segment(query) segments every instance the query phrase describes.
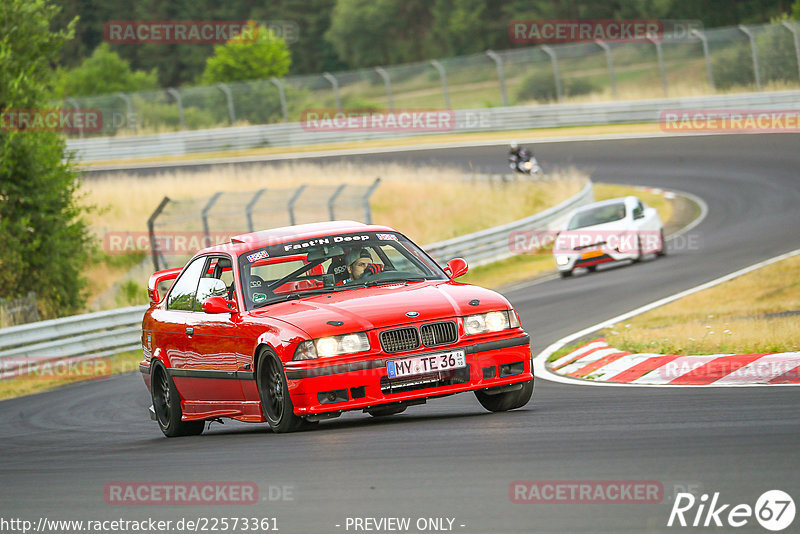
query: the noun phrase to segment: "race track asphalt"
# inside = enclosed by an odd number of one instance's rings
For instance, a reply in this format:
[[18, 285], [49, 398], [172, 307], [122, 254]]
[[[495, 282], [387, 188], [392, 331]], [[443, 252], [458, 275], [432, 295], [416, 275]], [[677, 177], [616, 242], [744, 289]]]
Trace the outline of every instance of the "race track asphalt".
[[[324, 533], [349, 532], [347, 518], [410, 517], [413, 529], [418, 518], [454, 518], [452, 531], [468, 533], [577, 532], [658, 532], [691, 530], [666, 526], [676, 488], [689, 487], [700, 493], [720, 493], [719, 502], [752, 505], [765, 490], [780, 489], [800, 500], [800, 410], [800, 387], [699, 389], [604, 388], [537, 381], [533, 402], [523, 409], [501, 414], [487, 414], [470, 393], [443, 398], [382, 421], [358, 413], [322, 423], [316, 431], [275, 436], [263, 425], [215, 424], [201, 436], [166, 440], [146, 414], [149, 398], [137, 372], [0, 403], [0, 518], [47, 519], [171, 519], [207, 517], [276, 517], [280, 532]], [[567, 279], [552, 280], [507, 292], [533, 338], [534, 354], [563, 336], [650, 302], [800, 246], [800, 134], [764, 134], [544, 143], [536, 145], [536, 153], [545, 168], [570, 164], [589, 170], [595, 181], [657, 186], [693, 193], [708, 202], [708, 217], [683, 240], [673, 242], [668, 257]], [[173, 506], [107, 505], [104, 496], [105, 484], [126, 481], [253, 481], [259, 486], [261, 503], [253, 505]], [[662, 502], [651, 504], [517, 504], [510, 501], [509, 486], [515, 481], [657, 481], [665, 488]], [[504, 172], [504, 146], [353, 156], [350, 160], [451, 164], [487, 172]], [[752, 517], [740, 531], [764, 531]], [[291, 498], [276, 498], [278, 487], [290, 488]]]

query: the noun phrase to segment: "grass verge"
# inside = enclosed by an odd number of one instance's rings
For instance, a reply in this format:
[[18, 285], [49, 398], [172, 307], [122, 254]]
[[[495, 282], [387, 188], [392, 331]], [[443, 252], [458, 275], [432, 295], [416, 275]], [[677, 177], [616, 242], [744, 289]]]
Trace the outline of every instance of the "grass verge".
[[694, 354], [785, 352], [800, 351], [800, 279], [796, 276], [800, 268], [800, 256], [795, 256], [650, 311], [634, 318], [624, 324], [617, 324], [603, 332], [609, 344], [617, 348], [632, 352], [652, 352], [666, 354]]
[[94, 360], [88, 360], [80, 362], [73, 366], [42, 362], [38, 364], [37, 368], [19, 377], [0, 379], [0, 400], [52, 390], [72, 383], [95, 379], [102, 379], [117, 374], [138, 370], [138, 364], [144, 359], [140, 350]]

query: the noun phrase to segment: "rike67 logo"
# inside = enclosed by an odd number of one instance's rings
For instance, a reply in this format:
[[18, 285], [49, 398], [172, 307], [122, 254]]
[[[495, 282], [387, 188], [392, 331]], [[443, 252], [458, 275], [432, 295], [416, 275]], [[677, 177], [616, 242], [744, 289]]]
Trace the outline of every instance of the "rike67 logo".
[[791, 525], [795, 517], [795, 505], [793, 499], [786, 492], [779, 490], [769, 490], [761, 495], [753, 506], [742, 504], [733, 505], [721, 502], [719, 492], [715, 492], [709, 501], [709, 494], [702, 494], [699, 499], [690, 493], [677, 493], [667, 524], [668, 527], [676, 526], [687, 527], [727, 527], [738, 528], [752, 523], [753, 517], [764, 528], [771, 531], [782, 531]]

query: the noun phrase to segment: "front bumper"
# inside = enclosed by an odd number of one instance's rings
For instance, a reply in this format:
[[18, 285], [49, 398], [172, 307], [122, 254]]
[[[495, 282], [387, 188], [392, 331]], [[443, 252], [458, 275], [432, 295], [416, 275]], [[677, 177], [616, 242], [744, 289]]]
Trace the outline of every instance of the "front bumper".
[[[479, 343], [448, 346], [419, 353], [383, 356], [378, 359], [304, 369], [286, 367], [286, 373], [289, 392], [297, 415], [308, 415], [340, 412], [348, 410], [365, 409], [386, 404], [400, 403], [461, 392], [501, 386], [528, 381], [533, 378], [531, 365], [530, 338], [526, 335]], [[387, 372], [386, 361], [447, 352], [455, 350], [464, 350], [467, 367], [390, 380]]]
[[614, 250], [602, 249], [597, 254], [582, 252], [578, 252], [562, 254], [554, 254], [555, 259], [558, 270], [562, 272], [567, 271], [571, 271], [580, 267], [588, 267], [604, 263], [618, 261], [635, 259], [637, 254], [629, 252], [621, 252]]

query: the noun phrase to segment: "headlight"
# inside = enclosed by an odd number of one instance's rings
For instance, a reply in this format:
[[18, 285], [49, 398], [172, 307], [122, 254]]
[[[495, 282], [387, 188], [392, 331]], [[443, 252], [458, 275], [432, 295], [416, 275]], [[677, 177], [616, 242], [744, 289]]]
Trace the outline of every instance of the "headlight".
[[569, 257], [565, 256], [556, 256], [556, 263], [560, 266], [564, 266], [568, 264], [569, 262]]
[[516, 313], [512, 310], [503, 310], [467, 316], [464, 317], [464, 323], [465, 333], [468, 335], [490, 332], [495, 332], [511, 328], [515, 328], [519, 327], [519, 321]]
[[370, 344], [366, 332], [354, 333], [320, 338], [300, 343], [294, 355], [294, 360], [305, 360], [362, 352], [370, 349]]

